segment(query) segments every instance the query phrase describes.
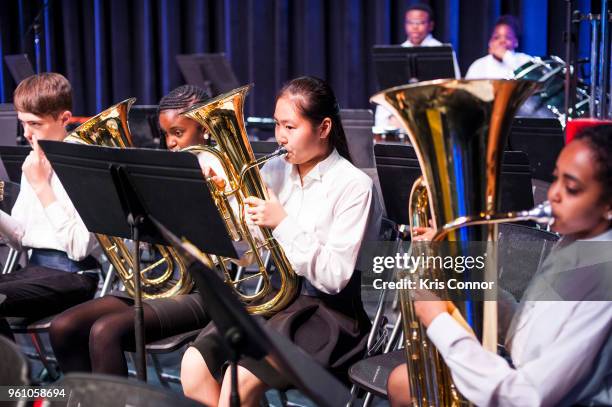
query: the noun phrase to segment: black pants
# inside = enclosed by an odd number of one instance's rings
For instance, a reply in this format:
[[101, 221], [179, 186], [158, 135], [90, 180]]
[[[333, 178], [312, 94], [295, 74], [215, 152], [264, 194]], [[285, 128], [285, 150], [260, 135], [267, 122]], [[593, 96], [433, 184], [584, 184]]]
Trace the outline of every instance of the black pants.
[[0, 294], [4, 294], [7, 298], [0, 305], [0, 317], [27, 317], [33, 319], [38, 319], [52, 315], [78, 304], [93, 298], [97, 289], [98, 279], [98, 274], [80, 274], [52, 269], [40, 266], [28, 266], [9, 274], [0, 275]]

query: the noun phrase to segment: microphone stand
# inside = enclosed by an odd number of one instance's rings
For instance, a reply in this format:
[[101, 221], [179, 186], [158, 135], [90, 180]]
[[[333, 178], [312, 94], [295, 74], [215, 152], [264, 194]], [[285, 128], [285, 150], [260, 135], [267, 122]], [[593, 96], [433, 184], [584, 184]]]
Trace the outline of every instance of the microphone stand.
[[24, 38], [28, 36], [30, 32], [34, 32], [34, 40], [35, 62], [35, 69], [37, 74], [42, 72], [41, 40], [42, 38], [40, 18], [41, 18], [42, 14], [47, 8], [51, 0], [46, 0], [34, 18], [32, 22], [24, 34]]

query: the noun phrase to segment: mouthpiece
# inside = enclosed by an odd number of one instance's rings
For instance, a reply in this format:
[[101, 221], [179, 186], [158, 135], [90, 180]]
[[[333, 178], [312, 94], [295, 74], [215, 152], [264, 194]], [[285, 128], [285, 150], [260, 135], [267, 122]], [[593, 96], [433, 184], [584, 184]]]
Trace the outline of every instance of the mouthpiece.
[[277, 156], [284, 155], [288, 153], [288, 151], [285, 147], [281, 146], [279, 146], [279, 148], [274, 151], [274, 152], [269, 155], [272, 156]]
[[530, 210], [525, 211], [525, 216], [539, 223], [544, 223], [551, 224], [555, 221], [552, 215], [552, 210], [550, 202], [546, 201]]

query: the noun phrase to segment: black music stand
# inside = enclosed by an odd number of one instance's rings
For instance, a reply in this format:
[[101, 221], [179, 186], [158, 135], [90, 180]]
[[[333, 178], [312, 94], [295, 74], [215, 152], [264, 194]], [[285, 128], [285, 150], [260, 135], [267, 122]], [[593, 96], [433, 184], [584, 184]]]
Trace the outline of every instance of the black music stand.
[[[374, 146], [376, 164], [388, 218], [400, 225], [409, 225], [408, 210], [407, 211], [412, 186], [415, 180], [422, 175], [414, 147], [408, 145], [379, 143]], [[531, 176], [527, 154], [521, 151], [504, 151], [500, 177], [500, 189], [501, 211], [511, 211], [527, 209], [533, 207], [534, 203], [531, 182]]]
[[21, 180], [22, 166], [26, 158], [32, 150], [30, 146], [0, 146], [0, 157], [4, 165], [8, 179], [12, 182], [19, 184]]
[[[207, 307], [207, 311], [232, 354], [232, 388], [231, 405], [239, 406], [240, 402], [237, 390], [237, 363], [241, 356], [249, 356], [256, 359], [266, 356], [279, 373], [285, 374], [293, 384], [318, 405], [332, 407], [348, 405], [350, 394], [341, 383], [300, 349], [288, 340], [251, 317], [231, 291], [213, 271], [205, 273], [197, 272], [191, 274]], [[180, 239], [161, 223], [152, 218], [151, 220], [155, 223], [168, 242], [187, 257], [199, 261], [207, 267], [208, 263], [202, 252], [187, 240]]]
[[436, 79], [455, 78], [453, 51], [452, 46], [446, 45], [431, 47], [411, 47], [380, 45], [375, 45], [372, 50], [372, 54], [378, 86], [381, 90], [409, 83]]
[[199, 86], [205, 89], [209, 89], [211, 93], [216, 95], [224, 93], [236, 88], [240, 85], [229, 62], [224, 53], [203, 53], [199, 54], [189, 54], [177, 55], [176, 59], [180, 69], [187, 83]]
[[[225, 231], [225, 227], [202, 177], [200, 167], [195, 155], [143, 149], [121, 149], [41, 140], [39, 143], [86, 226], [90, 232], [130, 239], [135, 241], [134, 263], [136, 354], [136, 366], [139, 379], [146, 381], [146, 371], [139, 264], [139, 240], [154, 244], [164, 244], [165, 240], [148, 218], [150, 211], [162, 212], [163, 221], [180, 231], [210, 253], [231, 257], [238, 257], [235, 250]], [[161, 168], [164, 175], [150, 174], [145, 170], [144, 181], [139, 183], [140, 188], [135, 190], [130, 165], [141, 165], [145, 168]], [[140, 193], [150, 194], [148, 188], [164, 191], [166, 201], [153, 203], [146, 207]], [[194, 219], [189, 215], [205, 211], [206, 216], [200, 216]]]
[[4, 59], [7, 65], [15, 84], [19, 84], [23, 80], [35, 74], [35, 72], [28, 58], [27, 54], [15, 54], [13, 55], [5, 55]]

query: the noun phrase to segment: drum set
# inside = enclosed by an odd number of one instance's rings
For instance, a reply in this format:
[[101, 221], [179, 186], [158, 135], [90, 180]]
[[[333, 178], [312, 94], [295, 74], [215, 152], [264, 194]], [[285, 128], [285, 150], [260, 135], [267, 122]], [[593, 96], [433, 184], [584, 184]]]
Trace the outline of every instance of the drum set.
[[[518, 111], [517, 116], [537, 117], [548, 118], [557, 118], [563, 126], [566, 122], [565, 113], [565, 74], [566, 64], [564, 60], [556, 56], [551, 56], [545, 58], [535, 57], [515, 70], [514, 75], [514, 79], [518, 79], [533, 80], [542, 83], [540, 90], [530, 97], [522, 106]], [[588, 86], [580, 81], [576, 88], [576, 102], [573, 108], [574, 113], [574, 117], [581, 117], [589, 112], [589, 95]]]

